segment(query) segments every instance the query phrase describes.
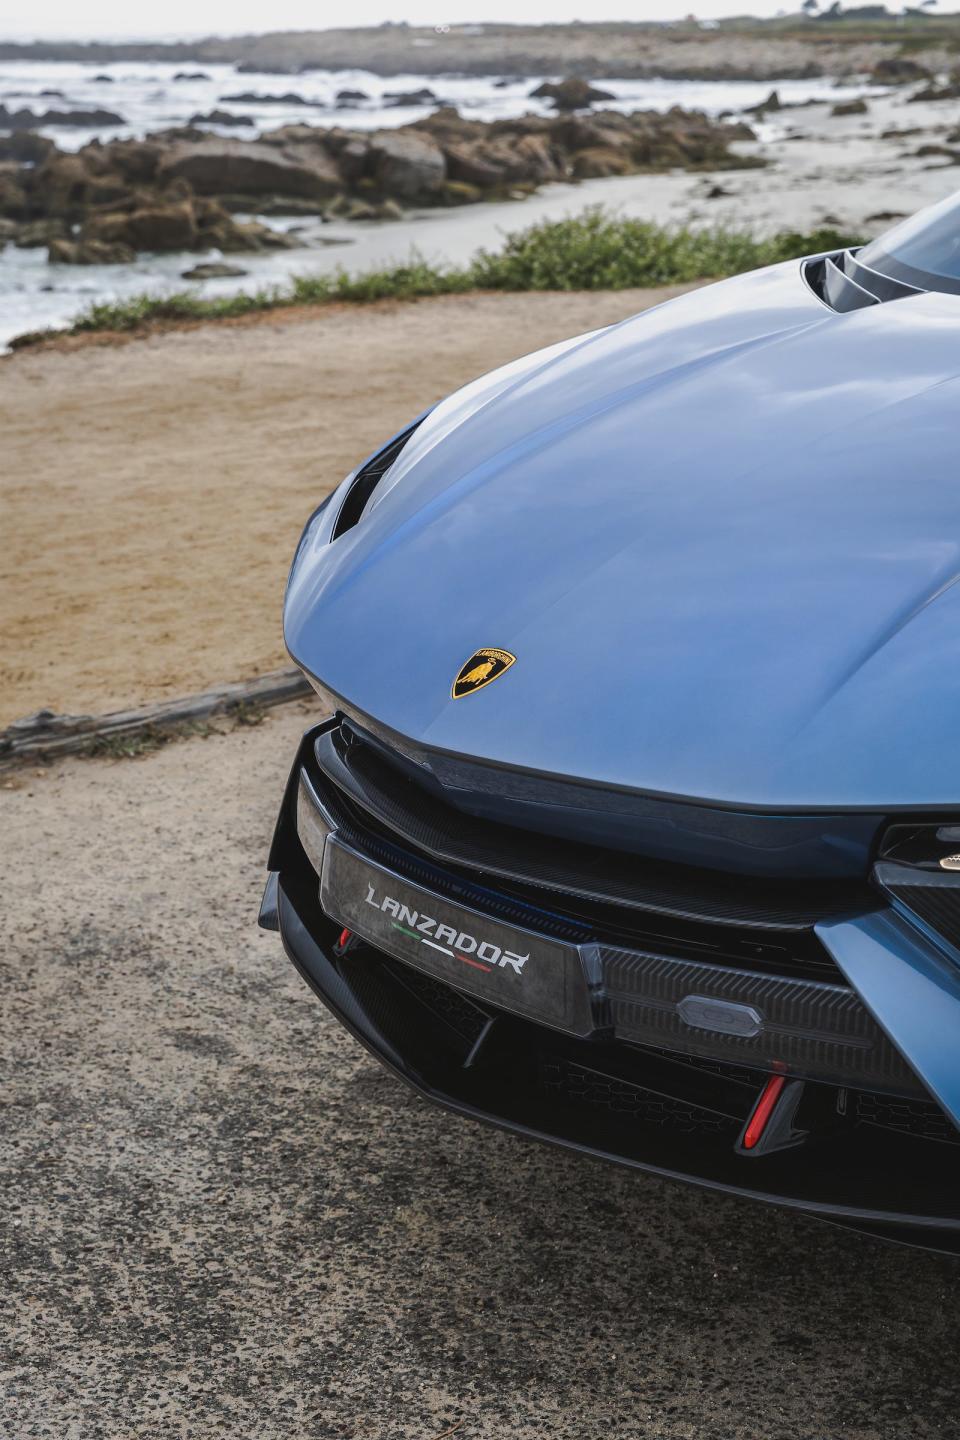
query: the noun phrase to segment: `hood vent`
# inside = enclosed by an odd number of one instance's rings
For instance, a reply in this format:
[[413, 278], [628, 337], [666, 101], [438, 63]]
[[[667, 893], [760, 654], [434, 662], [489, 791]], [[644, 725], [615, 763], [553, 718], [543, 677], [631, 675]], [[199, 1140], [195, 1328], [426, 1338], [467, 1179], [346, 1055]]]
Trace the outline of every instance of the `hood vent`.
[[849, 250], [806, 261], [802, 270], [807, 283], [817, 296], [834, 311], [845, 312], [895, 300], [921, 292], [915, 287], [894, 279], [861, 263], [857, 258], [857, 251]]
[[359, 469], [354, 480], [343, 501], [332, 532], [331, 539], [337, 538], [358, 523], [373, 493], [423, 419], [422, 415], [416, 422], [398, 435], [378, 452]]

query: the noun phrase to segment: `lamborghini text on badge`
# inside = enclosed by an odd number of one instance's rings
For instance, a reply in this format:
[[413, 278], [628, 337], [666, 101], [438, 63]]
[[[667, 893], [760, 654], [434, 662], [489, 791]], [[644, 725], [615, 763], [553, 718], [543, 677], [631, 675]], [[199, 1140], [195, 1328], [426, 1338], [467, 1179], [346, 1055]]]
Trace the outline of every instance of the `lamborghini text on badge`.
[[461, 668], [452, 686], [452, 699], [461, 698], [483, 688], [499, 677], [514, 663], [516, 658], [512, 653], [497, 648], [484, 648], [476, 651]]
[[509, 967], [519, 976], [530, 954], [520, 955], [503, 949], [490, 941], [482, 940], [468, 933], [442, 923], [425, 913], [412, 908], [388, 896], [378, 897], [374, 886], [368, 883], [366, 902], [390, 918], [393, 928], [415, 940], [451, 958], [456, 958], [473, 967], [489, 972], [498, 967]]

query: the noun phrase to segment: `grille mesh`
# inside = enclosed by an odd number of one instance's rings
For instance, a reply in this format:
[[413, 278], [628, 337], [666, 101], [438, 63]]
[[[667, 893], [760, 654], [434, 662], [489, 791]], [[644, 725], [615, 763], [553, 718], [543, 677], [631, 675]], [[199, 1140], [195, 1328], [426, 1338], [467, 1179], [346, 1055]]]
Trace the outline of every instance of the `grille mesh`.
[[541, 1067], [541, 1086], [547, 1094], [570, 1103], [597, 1108], [646, 1126], [658, 1126], [682, 1133], [710, 1133], [735, 1137], [741, 1122], [710, 1109], [568, 1061], [544, 1061]]
[[874, 1094], [860, 1094], [857, 1098], [857, 1118], [863, 1123], [892, 1130], [926, 1140], [932, 1140], [960, 1146], [960, 1133], [934, 1101], [910, 1100]]

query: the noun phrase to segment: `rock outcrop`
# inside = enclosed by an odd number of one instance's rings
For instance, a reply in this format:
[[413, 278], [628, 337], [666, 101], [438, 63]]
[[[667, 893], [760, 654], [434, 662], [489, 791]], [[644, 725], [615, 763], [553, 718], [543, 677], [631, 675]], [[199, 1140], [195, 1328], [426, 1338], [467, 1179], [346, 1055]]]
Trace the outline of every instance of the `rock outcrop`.
[[50, 126], [88, 128], [99, 128], [125, 124], [124, 117], [108, 110], [100, 109], [64, 111], [49, 110], [37, 114], [25, 108], [13, 112], [0, 103], [0, 131], [28, 131]]
[[559, 82], [545, 82], [529, 92], [532, 98], [546, 98], [552, 100], [556, 109], [563, 111], [572, 111], [587, 108], [598, 102], [611, 100], [615, 98], [612, 93], [593, 86], [580, 77], [569, 77]]
[[954, 70], [944, 84], [932, 82], [907, 97], [908, 103], [955, 100], [960, 98], [960, 71]]
[[871, 72], [871, 78], [876, 83], [887, 85], [900, 85], [931, 78], [931, 72], [927, 67], [913, 60], [898, 56], [888, 56], [877, 61]]
[[302, 106], [315, 108], [317, 103], [293, 92], [277, 94], [265, 94], [246, 91], [227, 94], [221, 98], [226, 102], [242, 103], [260, 105], [281, 105], [287, 107]]
[[188, 122], [188, 127], [201, 127], [212, 124], [224, 127], [250, 127], [254, 123], [251, 117], [241, 115], [215, 108], [206, 114], [198, 113], [194, 114]]
[[466, 120], [452, 107], [441, 107], [413, 125], [370, 132], [289, 123], [254, 140], [218, 136], [192, 125], [134, 140], [96, 141], [73, 153], [61, 152], [50, 140], [23, 130], [0, 138], [0, 218], [14, 226], [19, 244], [48, 244], [51, 258], [63, 263], [109, 263], [142, 251], [220, 250], [231, 254], [298, 243], [257, 222], [238, 223], [234, 213], [324, 215], [360, 220], [395, 218], [408, 205], [454, 205], [527, 193], [545, 183], [677, 168], [710, 170], [746, 167], [760, 162], [731, 153], [731, 142], [753, 138], [748, 126], [719, 123], [696, 111], [622, 113], [605, 109], [486, 122]]
[[200, 140], [176, 142], [162, 155], [155, 177], [161, 186], [178, 177], [187, 180], [195, 192], [202, 195], [232, 194], [252, 197], [277, 194], [308, 198], [318, 202], [331, 198], [343, 187], [335, 161], [322, 145], [295, 141], [285, 144], [208, 137]]

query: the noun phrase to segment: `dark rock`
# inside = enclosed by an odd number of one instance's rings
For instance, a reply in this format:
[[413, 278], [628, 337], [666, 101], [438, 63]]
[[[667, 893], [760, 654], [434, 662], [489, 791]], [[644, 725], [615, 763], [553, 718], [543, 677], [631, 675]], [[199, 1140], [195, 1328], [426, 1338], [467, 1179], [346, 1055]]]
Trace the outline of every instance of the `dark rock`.
[[90, 110], [58, 111], [49, 110], [38, 114], [26, 109], [10, 112], [4, 105], [0, 105], [0, 130], [33, 130], [48, 126], [69, 126], [93, 128], [125, 124], [124, 117], [107, 110], [96, 109]]
[[446, 163], [443, 152], [429, 137], [409, 130], [376, 132], [369, 137], [369, 149], [372, 162], [372, 178], [376, 186], [383, 192], [403, 200], [413, 201], [439, 194], [447, 177]]
[[930, 78], [931, 72], [927, 67], [915, 61], [901, 57], [884, 57], [876, 63], [871, 73], [872, 80], [876, 83], [887, 85], [899, 85]]
[[263, 94], [252, 92], [238, 92], [224, 95], [222, 99], [226, 102], [268, 105], [299, 106], [317, 108], [320, 103], [291, 92], [280, 94]]
[[870, 224], [888, 224], [898, 220], [906, 218], [906, 212], [884, 211], [877, 212], [866, 217], [865, 223]]
[[927, 144], [917, 148], [914, 154], [917, 158], [931, 158], [942, 157], [954, 164], [960, 162], [960, 152], [945, 145], [933, 144]]
[[[512, 141], [506, 137], [470, 138], [443, 143], [450, 178], [487, 189], [505, 189], [520, 184], [537, 184], [562, 177], [554, 161], [549, 144], [541, 135], [523, 135]], [[625, 173], [615, 167], [602, 173]]]
[[847, 116], [868, 114], [869, 110], [868, 104], [862, 98], [858, 98], [834, 104], [831, 111], [831, 116]]
[[351, 107], [355, 103], [365, 102], [370, 100], [371, 97], [365, 92], [361, 90], [348, 88], [340, 90], [336, 94], [335, 99], [338, 105], [343, 108]]
[[13, 160], [23, 164], [39, 164], [56, 150], [55, 143], [49, 138], [31, 131], [22, 130], [6, 135], [0, 135], [0, 161]]
[[142, 141], [130, 140], [112, 141], [108, 149], [109, 161], [131, 184], [149, 184], [154, 178], [161, 158], [165, 152], [165, 147], [155, 138]]
[[729, 197], [734, 193], [719, 184], [712, 184], [706, 192], [705, 198], [709, 200]]
[[262, 143], [284, 148], [294, 145], [314, 146], [328, 152], [335, 150], [336, 146], [331, 143], [331, 136], [338, 134], [303, 122], [297, 122], [286, 124], [263, 134], [260, 138]]
[[[759, 162], [730, 153], [731, 142], [753, 137], [746, 124], [720, 124], [701, 113], [674, 108], [667, 113], [602, 111], [544, 116], [530, 115], [488, 123], [466, 119], [446, 105], [413, 124], [371, 133], [298, 124], [283, 125], [254, 140], [215, 136], [192, 125], [170, 129], [143, 140], [93, 141], [75, 153], [62, 153], [45, 138], [18, 131], [0, 141], [0, 216], [14, 222], [59, 222], [36, 236], [66, 263], [92, 263], [142, 250], [252, 252], [296, 246], [299, 240], [256, 222], [239, 223], [233, 216], [239, 211], [331, 217], [336, 214], [372, 220], [396, 218], [406, 204], [464, 205], [492, 195], [527, 193], [544, 182], [680, 168], [715, 171], [753, 166]], [[81, 226], [76, 238], [65, 227]]]
[[390, 91], [384, 92], [383, 99], [385, 103], [385, 108], [405, 107], [439, 103], [438, 98], [431, 89], [424, 87], [419, 90], [394, 92]]
[[34, 174], [34, 187], [44, 213], [51, 216], [58, 215], [70, 218], [79, 218], [88, 204], [88, 193], [93, 177], [80, 155], [66, 154], [54, 150]]
[[586, 81], [578, 77], [569, 77], [559, 82], [545, 82], [529, 92], [531, 98], [543, 98], [552, 99], [556, 109], [563, 111], [569, 111], [587, 108], [596, 102], [614, 99], [614, 95], [591, 85]]
[[60, 218], [47, 218], [27, 222], [16, 229], [15, 243], [18, 248], [37, 248], [49, 246], [55, 239], [68, 238], [69, 233], [65, 221]]
[[199, 281], [218, 278], [238, 278], [246, 276], [249, 272], [238, 266], [221, 261], [209, 261], [200, 263], [181, 273], [182, 278]]
[[127, 245], [120, 243], [111, 244], [99, 241], [78, 241], [66, 239], [60, 239], [51, 243], [48, 252], [48, 260], [52, 263], [81, 265], [94, 264], [130, 264], [136, 259], [136, 252]]
[[189, 249], [197, 240], [198, 228], [192, 204], [185, 200], [178, 203], [166, 205], [149, 205], [133, 210], [128, 217], [123, 239], [136, 250], [171, 251]]
[[763, 116], [769, 111], [778, 111], [786, 107], [781, 102], [778, 91], [774, 89], [769, 94], [766, 99], [755, 106], [747, 107], [743, 113], [748, 114], [755, 114], [759, 116]]
[[189, 71], [181, 71], [174, 74], [172, 78], [174, 82], [195, 81], [209, 81], [212, 77], [205, 72], [199, 71], [187, 72]]
[[25, 218], [28, 212], [27, 196], [22, 182], [21, 173], [18, 166], [9, 162], [2, 162], [0, 166], [0, 215], [17, 220]]
[[273, 229], [256, 221], [241, 223], [233, 223], [232, 232], [218, 241], [218, 247], [226, 252], [257, 251], [267, 249], [289, 249], [300, 248], [300, 243], [296, 237]]
[[250, 117], [237, 115], [220, 109], [215, 109], [206, 114], [198, 113], [192, 116], [188, 122], [189, 126], [202, 126], [206, 124], [214, 124], [222, 126], [241, 127], [248, 127], [255, 124]]
[[595, 146], [578, 151], [573, 157], [572, 172], [576, 179], [604, 178], [631, 173], [633, 167], [629, 155], [619, 148]]
[[443, 188], [443, 196], [444, 202], [450, 205], [456, 205], [478, 203], [487, 198], [485, 192], [481, 187], [464, 181], [448, 179]]
[[935, 102], [960, 99], [960, 78], [955, 71], [946, 85], [931, 84], [907, 97], [907, 103], [924, 102]]
[[210, 137], [198, 142], [174, 145], [164, 157], [158, 171], [160, 181], [181, 176], [189, 181], [198, 193], [212, 195], [226, 191], [255, 196], [261, 194], [287, 194], [322, 200], [333, 195], [341, 188], [340, 176], [335, 164], [321, 147], [291, 146], [286, 149], [256, 141], [248, 142]]
[[43, 89], [39, 92], [40, 98], [47, 98], [66, 99], [65, 94], [62, 90], [56, 89]]
[[134, 250], [173, 251], [190, 249], [197, 239], [197, 223], [192, 207], [186, 200], [166, 206], [156, 205], [140, 207], [131, 211], [107, 211], [90, 215], [84, 224], [80, 237], [82, 242], [123, 243]]
[[92, 83], [114, 83], [114, 77], [106, 74], [99, 74], [95, 76], [94, 75]]

